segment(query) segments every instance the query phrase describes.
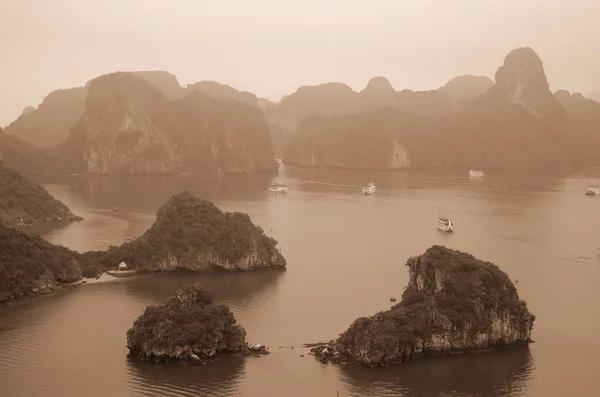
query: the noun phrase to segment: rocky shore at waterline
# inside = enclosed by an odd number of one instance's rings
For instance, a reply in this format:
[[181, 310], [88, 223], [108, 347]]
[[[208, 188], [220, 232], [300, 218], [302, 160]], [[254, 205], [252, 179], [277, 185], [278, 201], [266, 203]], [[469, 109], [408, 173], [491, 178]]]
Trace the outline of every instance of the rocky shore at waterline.
[[213, 304], [213, 297], [198, 284], [177, 290], [165, 303], [157, 306], [149, 306], [141, 316], [135, 321], [133, 326], [127, 333], [127, 346], [131, 357], [141, 360], [165, 363], [176, 362], [189, 362], [201, 364], [209, 363], [223, 355], [261, 356], [270, 353], [267, 347], [259, 344], [251, 345], [246, 341], [246, 332], [242, 326], [238, 324], [228, 306]]
[[310, 345], [312, 354], [321, 362], [346, 363], [351, 362], [371, 367], [386, 366], [418, 357], [425, 354], [448, 354], [487, 350], [506, 345], [526, 345], [530, 342], [535, 316], [530, 313], [525, 302], [520, 300], [514, 285], [505, 273], [492, 263], [481, 261], [469, 254], [434, 245], [421, 256], [410, 258], [406, 265], [409, 269], [410, 281], [403, 294], [402, 301], [387, 311], [378, 313], [370, 317], [359, 318], [338, 338], [329, 342]]

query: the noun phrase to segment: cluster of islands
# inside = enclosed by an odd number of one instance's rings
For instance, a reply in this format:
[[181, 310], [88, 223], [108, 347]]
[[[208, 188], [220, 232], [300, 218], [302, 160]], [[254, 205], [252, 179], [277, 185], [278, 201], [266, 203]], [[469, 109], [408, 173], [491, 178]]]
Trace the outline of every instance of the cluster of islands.
[[[458, 77], [439, 89], [419, 92], [395, 90], [385, 78], [374, 77], [360, 93], [339, 82], [303, 88], [275, 103], [215, 82], [203, 82], [181, 87], [173, 75], [161, 71], [112, 73], [92, 80], [84, 86], [51, 92], [37, 108], [29, 107], [0, 134], [0, 305], [7, 305], [81, 283], [83, 277], [96, 277], [124, 263], [137, 273], [284, 270], [287, 264], [275, 241], [245, 213], [223, 211], [210, 202], [184, 191], [171, 197], [157, 210], [155, 223], [141, 236], [103, 251], [78, 252], [47, 242], [29, 229], [37, 225], [60, 225], [83, 220], [26, 175], [34, 174], [203, 174], [273, 172], [278, 169], [277, 156], [291, 166], [363, 169], [394, 169], [414, 167], [454, 167], [468, 169], [566, 169], [600, 165], [600, 102], [563, 91], [551, 92], [540, 59], [531, 48], [519, 48], [509, 53], [494, 78], [467, 75]], [[441, 246], [433, 246], [405, 262], [410, 279], [399, 302], [389, 310], [356, 320], [335, 339], [310, 345], [312, 354], [321, 362], [352, 363], [375, 367], [398, 363], [427, 354], [444, 354], [488, 350], [498, 346], [529, 344], [535, 319], [508, 276], [495, 265]], [[248, 343], [245, 330], [226, 305], [219, 305], [199, 284], [177, 290], [164, 304], [148, 307], [127, 332], [126, 343], [133, 358], [162, 362], [184, 361], [206, 363], [226, 354], [254, 355], [269, 354], [268, 347]]]

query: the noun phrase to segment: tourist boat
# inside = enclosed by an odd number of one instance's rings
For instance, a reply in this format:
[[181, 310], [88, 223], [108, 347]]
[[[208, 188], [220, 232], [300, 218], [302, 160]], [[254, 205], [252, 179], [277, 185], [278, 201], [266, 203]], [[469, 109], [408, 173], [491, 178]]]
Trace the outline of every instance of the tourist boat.
[[469, 176], [474, 177], [482, 177], [484, 176], [484, 172], [480, 170], [470, 170], [469, 172]]
[[366, 187], [362, 187], [362, 193], [365, 194], [372, 194], [376, 192], [376, 187], [374, 183], [370, 181]]
[[267, 189], [270, 191], [279, 193], [283, 192], [287, 192], [288, 188], [286, 184], [279, 182], [273, 182], [268, 185]]
[[588, 195], [600, 195], [600, 186], [596, 185], [589, 185], [588, 189], [585, 194]]
[[447, 232], [453, 232], [454, 225], [453, 224], [451, 220], [452, 219], [447, 218], [445, 214], [445, 213], [444, 209], [440, 210], [440, 215], [438, 216], [437, 223], [437, 228], [442, 231]]

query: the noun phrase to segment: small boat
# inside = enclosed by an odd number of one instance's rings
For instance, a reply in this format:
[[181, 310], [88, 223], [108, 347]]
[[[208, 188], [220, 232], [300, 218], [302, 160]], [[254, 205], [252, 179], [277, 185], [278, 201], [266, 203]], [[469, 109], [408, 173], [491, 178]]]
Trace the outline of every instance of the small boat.
[[376, 187], [374, 183], [370, 181], [366, 187], [362, 187], [362, 193], [367, 195], [372, 194], [376, 192]]
[[437, 228], [442, 231], [447, 232], [453, 232], [453, 230], [454, 226], [451, 220], [445, 215], [445, 211], [441, 208], [437, 221]]
[[600, 195], [600, 186], [596, 185], [589, 185], [588, 189], [585, 194], [588, 195]]
[[484, 176], [484, 172], [480, 170], [470, 170], [469, 172], [469, 176], [474, 177], [482, 177]]
[[107, 273], [112, 276], [115, 277], [127, 277], [136, 275], [138, 273], [137, 270], [109, 270]]
[[112, 211], [116, 212], [121, 210], [118, 208], [120, 207], [113, 207], [113, 210]]
[[285, 184], [280, 182], [273, 182], [269, 184], [267, 188], [268, 190], [273, 192], [282, 193], [287, 192], [288, 188], [289, 187]]

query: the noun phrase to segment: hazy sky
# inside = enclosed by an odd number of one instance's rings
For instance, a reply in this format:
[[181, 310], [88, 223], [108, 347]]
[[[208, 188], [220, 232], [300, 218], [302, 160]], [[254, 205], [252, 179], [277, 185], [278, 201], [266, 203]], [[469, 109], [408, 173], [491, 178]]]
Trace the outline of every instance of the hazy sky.
[[385, 75], [397, 90], [437, 88], [451, 78], [465, 73], [492, 76], [508, 51], [516, 47], [531, 46], [542, 58], [553, 90], [561, 88], [585, 93], [600, 87], [600, 0], [269, 0], [0, 0], [0, 126], [4, 126], [17, 117], [26, 105], [37, 106], [46, 94], [55, 89], [83, 85], [89, 79], [118, 70], [167, 70], [176, 75], [182, 85], [204, 80], [216, 80], [276, 101], [301, 86], [341, 80], [359, 91], [373, 75]]

